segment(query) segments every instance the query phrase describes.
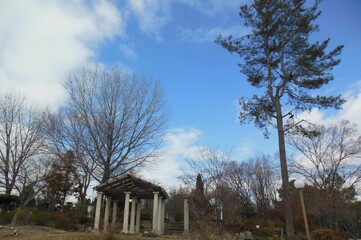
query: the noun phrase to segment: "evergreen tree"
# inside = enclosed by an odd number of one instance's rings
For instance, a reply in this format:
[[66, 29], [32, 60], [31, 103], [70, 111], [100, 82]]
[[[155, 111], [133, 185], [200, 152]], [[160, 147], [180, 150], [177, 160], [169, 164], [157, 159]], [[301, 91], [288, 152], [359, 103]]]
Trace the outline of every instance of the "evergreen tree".
[[203, 182], [201, 174], [198, 174], [196, 179], [196, 183], [195, 188], [192, 192], [191, 197], [191, 207], [194, 213], [193, 215], [197, 215], [200, 217], [205, 217], [209, 211], [210, 207], [210, 205], [205, 195], [204, 188], [204, 182]]
[[292, 116], [301, 111], [310, 110], [315, 107], [322, 108], [340, 108], [344, 101], [340, 96], [327, 96], [319, 95], [316, 90], [329, 83], [333, 78], [331, 70], [341, 62], [337, 57], [341, 52], [343, 46], [339, 46], [328, 52], [327, 47], [329, 43], [329, 39], [322, 42], [309, 43], [310, 34], [318, 30], [318, 26], [312, 23], [320, 14], [318, 7], [320, 1], [316, 0], [313, 6], [309, 7], [305, 6], [306, 0], [254, 0], [252, 4], [241, 6], [240, 15], [245, 21], [245, 27], [251, 30], [250, 34], [239, 38], [219, 36], [216, 42], [232, 53], [237, 53], [244, 60], [239, 64], [241, 73], [245, 74], [248, 82], [257, 89], [257, 93], [250, 98], [241, 97], [239, 101], [241, 108], [239, 119], [242, 124], [253, 122], [256, 126], [264, 131], [265, 137], [269, 136], [268, 126], [275, 126], [277, 130], [282, 180], [284, 192], [287, 239], [294, 239], [293, 224], [289, 197], [288, 176], [285, 143], [285, 132], [290, 128], [284, 124], [284, 118]]

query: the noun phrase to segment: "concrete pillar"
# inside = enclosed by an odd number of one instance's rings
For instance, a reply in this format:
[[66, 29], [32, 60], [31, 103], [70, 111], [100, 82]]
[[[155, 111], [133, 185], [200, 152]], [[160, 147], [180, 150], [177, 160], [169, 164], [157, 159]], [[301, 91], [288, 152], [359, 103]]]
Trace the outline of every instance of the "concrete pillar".
[[138, 233], [140, 232], [140, 222], [141, 218], [140, 220], [141, 214], [141, 200], [138, 199], [137, 201], [136, 208], [136, 221], [135, 232]]
[[153, 226], [152, 227], [152, 231], [153, 233], [157, 233], [158, 214], [158, 196], [159, 192], [153, 192], [154, 196], [153, 205], [153, 217], [152, 222]]
[[101, 207], [103, 194], [102, 192], [98, 192], [96, 206], [95, 216], [94, 223], [94, 231], [99, 232], [99, 224], [101, 211]]
[[114, 230], [115, 226], [117, 219], [117, 214], [118, 200], [114, 200], [113, 202], [113, 206], [112, 219], [112, 226]]
[[123, 226], [122, 233], [128, 233], [128, 226], [129, 210], [129, 206], [130, 192], [125, 192], [125, 204], [124, 209]]
[[185, 238], [188, 238], [189, 236], [189, 208], [188, 197], [184, 197], [184, 232], [183, 234]]
[[221, 201], [220, 204], [220, 220], [223, 221], [223, 205]]
[[134, 234], [135, 232], [135, 218], [136, 202], [136, 198], [134, 197], [132, 197], [131, 213], [130, 222], [130, 228], [129, 233]]
[[164, 232], [164, 224], [165, 214], [165, 210], [166, 200], [164, 199], [162, 203], [161, 216], [162, 221], [161, 222], [161, 230], [163, 234]]
[[104, 218], [104, 224], [103, 229], [106, 233], [108, 230], [109, 220], [110, 212], [111, 200], [112, 200], [110, 196], [107, 196], [106, 199], [105, 213]]
[[158, 206], [157, 210], [158, 210], [157, 216], [158, 214], [157, 221], [158, 219], [157, 226], [157, 234], [160, 235], [162, 234], [161, 227], [162, 223], [161, 225], [162, 220], [161, 216], [162, 208], [162, 203], [163, 201], [161, 196], [159, 196], [158, 199]]

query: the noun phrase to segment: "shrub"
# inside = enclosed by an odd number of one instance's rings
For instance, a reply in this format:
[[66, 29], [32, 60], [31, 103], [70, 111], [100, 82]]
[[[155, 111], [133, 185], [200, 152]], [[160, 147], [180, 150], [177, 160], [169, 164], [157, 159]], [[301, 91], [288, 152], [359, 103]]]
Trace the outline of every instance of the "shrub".
[[14, 219], [14, 223], [18, 225], [25, 225], [32, 224], [33, 214], [33, 209], [31, 208], [20, 208], [15, 211], [15, 213], [16, 219]]
[[152, 213], [153, 215], [152, 210], [153, 209], [147, 208], [143, 209], [142, 208], [141, 215], [141, 219], [144, 220], [152, 220]]
[[34, 225], [54, 227], [54, 223], [56, 219], [59, 214], [58, 212], [53, 212], [43, 211], [39, 209], [34, 208], [32, 211], [33, 212], [32, 219]]
[[8, 212], [10, 211], [2, 211], [4, 212], [0, 212], [0, 225], [4, 225], [11, 224], [13, 218], [15, 213], [14, 211]]
[[91, 219], [89, 217], [85, 216], [81, 216], [79, 220], [80, 224], [85, 225], [89, 224], [91, 221]]
[[317, 240], [345, 240], [348, 238], [342, 233], [332, 231], [334, 230], [328, 229], [317, 229], [311, 232], [312, 239]]
[[4, 210], [13, 210], [17, 208], [20, 204], [20, 201], [19, 196], [7, 194], [0, 194], [0, 208]]
[[336, 237], [335, 240], [346, 240], [349, 238], [343, 233], [339, 232], [335, 232]]
[[176, 209], [174, 217], [174, 221], [178, 222], [179, 221], [183, 221], [184, 219], [184, 215], [182, 210], [180, 209]]
[[61, 214], [59, 214], [56, 219], [54, 225], [55, 228], [64, 230], [69, 231], [75, 231], [79, 230], [80, 217], [78, 215], [76, 211], [72, 211]]

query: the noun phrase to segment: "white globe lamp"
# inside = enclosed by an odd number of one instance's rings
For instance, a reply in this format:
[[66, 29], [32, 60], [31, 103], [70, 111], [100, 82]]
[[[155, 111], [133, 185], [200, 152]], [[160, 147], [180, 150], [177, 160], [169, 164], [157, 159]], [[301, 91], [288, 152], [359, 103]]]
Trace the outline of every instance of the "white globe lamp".
[[296, 181], [295, 179], [294, 186], [298, 189], [303, 189], [305, 186], [305, 182], [303, 180], [299, 179], [297, 179]]
[[307, 217], [305, 207], [303, 193], [303, 191], [302, 191], [305, 186], [305, 182], [303, 180], [299, 179], [296, 179], [294, 183], [295, 188], [299, 190], [300, 194], [301, 203], [302, 207], [302, 212], [303, 212], [305, 228], [307, 236], [307, 239], [309, 240], [311, 239], [310, 236], [308, 225]]

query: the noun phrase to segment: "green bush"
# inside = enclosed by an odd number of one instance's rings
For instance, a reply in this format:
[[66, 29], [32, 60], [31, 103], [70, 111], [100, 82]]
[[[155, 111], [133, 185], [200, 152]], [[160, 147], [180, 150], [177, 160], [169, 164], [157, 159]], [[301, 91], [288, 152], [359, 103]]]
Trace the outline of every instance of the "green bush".
[[20, 201], [19, 196], [7, 194], [0, 194], [0, 208], [4, 210], [13, 210], [17, 208], [20, 205]]
[[[68, 231], [78, 231], [81, 224], [90, 224], [90, 219], [86, 217], [86, 213], [83, 211], [75, 211], [71, 210], [62, 212], [56, 211], [50, 212], [41, 210], [37, 208], [22, 208], [16, 210], [16, 224], [21, 225], [25, 225], [32, 224], [36, 225], [41, 226], [51, 227]], [[0, 225], [11, 224], [13, 218], [15, 214], [15, 211], [10, 212], [8, 211], [0, 212]]]
[[43, 226], [53, 227], [55, 226], [55, 222], [57, 218], [60, 214], [59, 212], [53, 212], [43, 211], [39, 209], [33, 209], [33, 213], [32, 220], [34, 225]]
[[51, 227], [68, 231], [74, 231], [79, 230], [79, 226], [84, 219], [84, 212], [82, 211], [74, 211], [54, 212], [50, 212], [38, 210], [37, 211], [33, 213], [33, 222], [37, 225]]
[[54, 223], [54, 227], [58, 229], [60, 229], [68, 231], [75, 231], [79, 230], [80, 218], [80, 217], [76, 211], [69, 211], [71, 212], [67, 212], [60, 214], [59, 214]]
[[183, 221], [184, 217], [183, 211], [180, 209], [176, 209], [174, 217], [174, 221], [178, 222], [179, 221]]
[[334, 238], [334, 232], [330, 229], [317, 229], [311, 232], [312, 239], [317, 240], [333, 240]]
[[152, 213], [153, 215], [152, 210], [153, 209], [147, 208], [143, 209], [142, 208], [141, 215], [141, 219], [144, 220], [152, 220]]
[[33, 209], [31, 208], [20, 208], [15, 211], [16, 218], [15, 220], [15, 224], [20, 225], [25, 225], [32, 224], [33, 213]]
[[8, 212], [10, 211], [2, 211], [4, 212], [0, 212], [0, 225], [4, 225], [11, 224], [13, 218], [15, 213], [14, 211]]

